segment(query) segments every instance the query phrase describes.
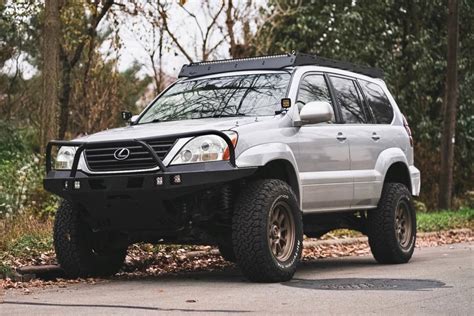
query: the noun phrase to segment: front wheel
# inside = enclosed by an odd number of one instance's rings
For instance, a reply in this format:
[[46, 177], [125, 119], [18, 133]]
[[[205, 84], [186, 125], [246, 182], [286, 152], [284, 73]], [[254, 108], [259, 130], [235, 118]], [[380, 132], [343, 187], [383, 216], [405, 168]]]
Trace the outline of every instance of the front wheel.
[[373, 210], [368, 213], [368, 234], [370, 247], [375, 259], [380, 263], [405, 263], [409, 261], [414, 251], [416, 239], [416, 213], [412, 202], [412, 198], [408, 189], [405, 185], [398, 183], [386, 183], [383, 189], [381, 198], [377, 209]]
[[302, 216], [295, 196], [288, 184], [280, 180], [270, 179], [252, 181], [240, 194], [235, 207], [232, 226], [232, 235], [233, 247], [237, 263], [246, 277], [252, 281], [259, 282], [281, 282], [290, 280], [293, 276], [302, 251], [302, 241], [303, 237]]
[[107, 276], [115, 274], [121, 267], [124, 261], [126, 254], [126, 248], [112, 248], [107, 245], [99, 247], [97, 245], [100, 241], [81, 218], [79, 210], [76, 206], [68, 201], [63, 201], [57, 211], [54, 226], [54, 246], [58, 262], [68, 278], [96, 276]]
[[231, 234], [224, 234], [226, 235], [222, 236], [218, 243], [218, 247], [220, 254], [223, 258], [225, 260], [229, 262], [236, 262], [236, 259], [232, 244], [232, 238]]

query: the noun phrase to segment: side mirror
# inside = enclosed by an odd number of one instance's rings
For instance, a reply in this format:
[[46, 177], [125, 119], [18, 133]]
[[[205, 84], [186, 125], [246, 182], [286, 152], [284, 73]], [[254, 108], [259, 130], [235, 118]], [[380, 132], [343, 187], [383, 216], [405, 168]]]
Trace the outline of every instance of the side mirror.
[[132, 117], [132, 113], [128, 111], [122, 111], [121, 114], [122, 119], [126, 122], [130, 121], [130, 120]]
[[131, 125], [134, 125], [138, 119], [139, 115], [132, 115], [132, 113], [128, 111], [122, 111], [121, 114], [123, 120]]
[[334, 115], [332, 107], [328, 102], [322, 101], [312, 101], [314, 102], [309, 102], [301, 108], [300, 116], [302, 124], [313, 124], [331, 121]]
[[139, 115], [133, 115], [130, 119], [131, 126], [132, 125], [134, 125], [137, 121], [139, 117]]

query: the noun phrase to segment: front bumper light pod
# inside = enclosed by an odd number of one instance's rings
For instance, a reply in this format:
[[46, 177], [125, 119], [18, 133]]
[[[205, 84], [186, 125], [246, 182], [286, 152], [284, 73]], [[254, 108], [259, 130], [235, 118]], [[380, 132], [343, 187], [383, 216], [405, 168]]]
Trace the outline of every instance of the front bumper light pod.
[[[216, 161], [229, 160], [230, 156], [228, 145], [222, 137], [215, 135], [205, 135], [203, 136], [199, 136], [192, 139], [180, 150], [171, 163], [172, 165], [203, 162]], [[235, 148], [237, 142], [237, 133], [232, 131], [224, 131], [230, 138]]]
[[63, 146], [59, 149], [55, 162], [55, 169], [60, 170], [71, 170], [76, 152], [77, 148], [78, 147], [67, 146]]

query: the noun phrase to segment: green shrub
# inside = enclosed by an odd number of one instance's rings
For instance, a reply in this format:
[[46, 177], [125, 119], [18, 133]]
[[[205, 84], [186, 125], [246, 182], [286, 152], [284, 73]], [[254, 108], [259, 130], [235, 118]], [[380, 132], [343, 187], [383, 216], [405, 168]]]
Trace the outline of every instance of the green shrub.
[[474, 224], [474, 209], [470, 208], [463, 208], [456, 211], [443, 211], [427, 213], [417, 213], [417, 224], [418, 230], [423, 232], [434, 231], [446, 230], [458, 228], [473, 228]]
[[25, 130], [18, 129], [4, 122], [0, 122], [0, 218], [9, 217], [29, 211], [42, 214], [44, 209], [48, 209], [48, 205], [55, 205], [57, 199], [52, 199], [50, 195], [43, 190], [42, 181], [44, 174], [44, 169], [40, 162], [40, 155], [34, 151], [31, 141], [31, 131], [27, 133]]

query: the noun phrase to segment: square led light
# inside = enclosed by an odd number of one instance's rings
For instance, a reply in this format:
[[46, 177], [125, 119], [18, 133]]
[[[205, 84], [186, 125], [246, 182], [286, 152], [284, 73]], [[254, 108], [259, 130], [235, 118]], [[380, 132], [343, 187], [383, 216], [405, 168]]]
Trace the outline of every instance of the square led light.
[[80, 181], [74, 181], [74, 189], [80, 189], [81, 186]]
[[68, 181], [65, 181], [64, 184], [64, 189], [68, 189]]
[[163, 185], [163, 178], [162, 176], [158, 176], [157, 178], [156, 176], [156, 185], [159, 186]]
[[284, 109], [289, 109], [291, 106], [291, 99], [289, 98], [282, 98], [281, 101], [281, 107]]
[[182, 180], [181, 181], [181, 177], [178, 173], [178, 175], [174, 175], [172, 178], [172, 184], [181, 184]]

